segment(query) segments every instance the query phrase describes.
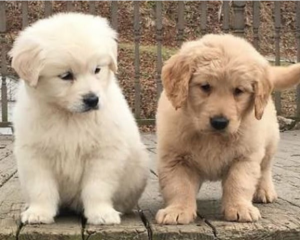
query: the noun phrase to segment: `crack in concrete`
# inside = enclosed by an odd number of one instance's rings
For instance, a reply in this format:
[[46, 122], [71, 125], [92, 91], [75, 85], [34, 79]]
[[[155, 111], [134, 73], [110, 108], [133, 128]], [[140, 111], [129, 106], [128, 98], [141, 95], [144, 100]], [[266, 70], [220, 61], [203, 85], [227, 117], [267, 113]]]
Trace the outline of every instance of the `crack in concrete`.
[[157, 177], [158, 179], [158, 175], [154, 170], [150, 169], [150, 173]]
[[152, 240], [153, 235], [153, 231], [152, 230], [150, 221], [149, 221], [144, 213], [144, 212], [138, 205], [138, 211], [140, 218], [144, 225], [147, 231], [148, 239], [148, 240]]
[[85, 237], [85, 231], [87, 220], [83, 217], [85, 216], [81, 216], [81, 236], [82, 240], [88, 240], [91, 234], [88, 235], [86, 239]]
[[0, 189], [3, 185], [4, 187], [4, 184], [10, 180], [10, 179], [16, 175], [17, 171], [16, 169], [11, 175], [0, 184]]
[[19, 221], [17, 230], [16, 231], [16, 240], [19, 240], [19, 236], [22, 229], [25, 225], [20, 221]]
[[197, 211], [197, 216], [201, 218], [208, 227], [211, 228], [212, 232], [214, 236], [214, 239], [216, 240], [220, 239], [218, 237], [218, 233], [216, 227], [208, 220], [204, 217]]
[[300, 206], [296, 204], [281, 197], [278, 197], [278, 199], [280, 199], [292, 205], [293, 206], [300, 208]]

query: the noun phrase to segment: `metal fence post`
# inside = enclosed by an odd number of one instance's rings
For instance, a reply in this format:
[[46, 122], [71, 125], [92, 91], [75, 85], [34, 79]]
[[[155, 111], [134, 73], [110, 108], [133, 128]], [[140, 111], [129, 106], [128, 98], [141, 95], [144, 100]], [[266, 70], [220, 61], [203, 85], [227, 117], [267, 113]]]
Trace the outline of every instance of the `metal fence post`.
[[[296, 30], [297, 48], [297, 62], [300, 62], [300, 2], [298, 1], [297, 0], [296, 13]], [[296, 95], [297, 103], [297, 109], [296, 116], [299, 117], [300, 117], [300, 83], [297, 87]]]
[[2, 63], [1, 68], [1, 73], [2, 77], [1, 78], [2, 82], [1, 83], [1, 99], [2, 117], [2, 123], [7, 123], [8, 121], [8, 109], [7, 90], [7, 85], [6, 81], [7, 71], [7, 63], [6, 59], [7, 49], [6, 42], [4, 38], [0, 38], [0, 42], [2, 46], [1, 59]]
[[253, 4], [253, 37], [254, 41], [253, 44], [255, 48], [259, 51], [259, 34], [260, 16], [260, 2], [258, 1], [254, 1]]
[[28, 25], [28, 2], [26, 1], [22, 1], [22, 6], [21, 4], [22, 8], [22, 29], [26, 28]]
[[138, 1], [134, 1], [134, 41], [135, 45], [134, 50], [135, 55], [134, 59], [135, 77], [135, 102], [134, 107], [135, 105], [134, 113], [135, 111], [135, 116], [138, 120], [140, 118], [141, 106], [141, 95], [140, 76], [140, 51], [139, 47], [140, 43], [140, 16], [139, 6], [140, 2]]
[[89, 13], [93, 15], [97, 14], [96, 13], [95, 1], [89, 1]]
[[0, 1], [0, 32], [4, 33], [6, 30], [6, 15], [5, 6], [6, 2], [4, 1]]
[[244, 36], [245, 26], [245, 9], [246, 1], [233, 1], [233, 8], [234, 14], [233, 27], [233, 31], [235, 35], [243, 37]]
[[207, 30], [206, 32], [207, 26], [207, 1], [202, 1], [200, 4], [200, 22], [201, 34], [202, 36], [206, 34]]
[[[280, 43], [281, 25], [281, 5], [279, 1], [275, 1], [274, 4], [275, 4], [275, 8], [274, 12], [275, 16], [275, 64], [276, 66], [280, 66]], [[282, 113], [281, 98], [281, 92], [277, 91], [275, 93], [275, 104], [276, 110], [279, 115]]]
[[45, 1], [44, 4], [45, 17], [49, 17], [52, 13], [52, 2], [50, 1]]
[[179, 46], [183, 43], [184, 33], [184, 7], [185, 9], [184, 3], [183, 1], [179, 1], [178, 4], [178, 14], [177, 31], [178, 31], [177, 34], [177, 41]]
[[230, 8], [229, 3], [230, 5], [229, 1], [224, 1], [223, 4], [223, 10], [222, 8], [223, 14], [223, 31], [226, 33], [228, 33], [230, 28], [229, 26], [230, 24]]
[[69, 12], [73, 11], [73, 1], [67, 1], [66, 9], [68, 13]]
[[163, 32], [162, 13], [162, 3], [161, 1], [157, 1], [156, 4], [156, 31], [157, 51], [157, 66], [156, 64], [157, 70], [156, 76], [157, 82], [157, 98], [159, 98], [160, 94], [162, 91], [161, 72], [162, 66], [163, 65], [162, 60], [162, 46]]
[[111, 23], [113, 28], [117, 31], [118, 29], [118, 1], [112, 1], [111, 4]]

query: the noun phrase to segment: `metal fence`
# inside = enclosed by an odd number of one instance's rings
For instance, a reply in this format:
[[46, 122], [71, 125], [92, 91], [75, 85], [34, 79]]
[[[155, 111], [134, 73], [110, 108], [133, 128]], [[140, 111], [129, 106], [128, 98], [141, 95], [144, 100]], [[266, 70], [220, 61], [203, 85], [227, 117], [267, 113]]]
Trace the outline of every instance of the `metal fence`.
[[[251, 8], [252, 24], [251, 28], [252, 34], [252, 41], [255, 47], [260, 51], [260, 11], [261, 1], [255, 1], [250, 3], [245, 1], [222, 1], [219, 10], [221, 12], [210, 12], [208, 8], [209, 1], [199, 1], [197, 13], [199, 16], [199, 36], [208, 33], [208, 19], [211, 14], [218, 14], [221, 26], [221, 31], [226, 33], [231, 32], [240, 36], [244, 36], [246, 27], [245, 14], [246, 4], [251, 4]], [[132, 81], [132, 89], [134, 93], [134, 97], [131, 106], [139, 123], [144, 124], [154, 124], [154, 114], [146, 118], [141, 115], [141, 99], [142, 95], [141, 88], [142, 84], [140, 80], [141, 74], [140, 54], [141, 30], [141, 15], [140, 6], [142, 2], [136, 1], [132, 1], [132, 17], [133, 21], [132, 28], [133, 39], [132, 43], [134, 51], [133, 53], [134, 75], [134, 81]], [[1, 68], [0, 72], [1, 80], [1, 108], [2, 118], [0, 127], [5, 127], [10, 126], [9, 111], [9, 102], [14, 100], [9, 96], [8, 80], [12, 77], [8, 70], [9, 64], [7, 56], [8, 50], [11, 46], [6, 37], [8, 21], [7, 16], [9, 12], [8, 3], [13, 1], [0, 1], [0, 14]], [[163, 61], [162, 53], [164, 28], [163, 9], [165, 3], [161, 1], [152, 2], [155, 18], [154, 28], [156, 52], [156, 64], [153, 84], [156, 89], [156, 97], [152, 98], [155, 106], [157, 98], [162, 90], [161, 78], [160, 78]], [[282, 26], [281, 2], [274, 1], [273, 17], [274, 21], [274, 39], [275, 51], [274, 62], [277, 66], [281, 64], [280, 47], [280, 42]], [[188, 12], [186, 8], [187, 1], [177, 1], [177, 10], [176, 29], [177, 33], [175, 37], [179, 46], [185, 39], [184, 35], [185, 27], [185, 17]], [[295, 55], [296, 61], [300, 61], [300, 0], [295, 3], [295, 23], [294, 36], [296, 40]], [[109, 18], [112, 26], [117, 30], [122, 27], [122, 17], [119, 13], [120, 7], [120, 2], [116, 1], [111, 1]], [[26, 27], [29, 23], [29, 15], [28, 0], [16, 3], [20, 5], [21, 11], [22, 28]], [[296, 109], [295, 113], [292, 117], [300, 118], [300, 87], [292, 91], [295, 97], [294, 105]], [[53, 1], [44, 1], [43, 6], [43, 16], [39, 16], [39, 18], [50, 16], [53, 12]], [[277, 112], [280, 114], [282, 109], [281, 93], [277, 92], [274, 95]], [[88, 1], [88, 8], [86, 12], [93, 14], [97, 14], [97, 2], [93, 1]], [[65, 6], [61, 11], [74, 11], [74, 5], [77, 1], [68, 1]]]

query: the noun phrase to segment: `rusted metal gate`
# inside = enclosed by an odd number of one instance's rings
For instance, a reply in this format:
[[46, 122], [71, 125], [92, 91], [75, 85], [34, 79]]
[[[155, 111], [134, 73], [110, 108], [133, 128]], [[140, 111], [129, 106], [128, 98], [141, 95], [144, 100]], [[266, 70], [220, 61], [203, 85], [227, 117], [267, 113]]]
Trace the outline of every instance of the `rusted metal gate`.
[[[135, 115], [139, 123], [144, 124], [154, 124], [154, 116], [150, 119], [143, 119], [141, 116], [141, 93], [140, 70], [140, 41], [141, 37], [140, 12], [140, 6], [141, 2], [137, 1], [132, 1], [133, 10], [132, 12], [134, 21], [133, 26], [134, 42], [133, 40], [134, 50], [134, 90], [135, 94], [133, 107]], [[7, 70], [9, 63], [6, 56], [9, 47], [5, 40], [4, 35], [7, 30], [6, 5], [7, 1], [0, 1], [0, 26], [1, 58], [1, 68], [0, 72], [1, 80], [1, 109], [2, 117], [0, 127], [5, 127], [10, 126], [10, 120], [8, 114], [8, 105], [7, 80], [9, 76]], [[222, 4], [222, 31], [226, 33], [230, 32], [243, 37], [245, 33], [245, 9], [246, 1], [224, 1]], [[161, 70], [163, 62], [162, 58], [163, 36], [163, 16], [162, 12], [164, 1], [155, 1], [155, 12], [156, 16], [155, 21], [156, 48], [157, 53], [156, 62], [156, 72], [153, 83], [156, 85], [156, 95], [159, 96], [162, 90], [161, 77]], [[281, 62], [280, 53], [280, 38], [282, 25], [281, 20], [281, 1], [274, 1], [274, 19], [275, 29], [274, 33], [275, 43], [275, 64], [279, 66]], [[260, 47], [259, 33], [260, 21], [260, 1], [252, 1], [253, 21], [252, 27], [253, 33], [253, 44], [259, 51]], [[184, 40], [184, 33], [185, 25], [184, 20], [186, 11], [185, 10], [185, 1], [178, 1], [177, 29], [177, 34], [176, 38], [179, 46]], [[200, 19], [199, 26], [201, 30], [201, 35], [207, 34], [207, 21], [208, 13], [207, 9], [208, 1], [202, 1], [197, 4], [199, 4], [199, 12]], [[297, 61], [300, 61], [300, 1], [296, 1], [296, 25], [295, 36], [297, 40]], [[118, 15], [119, 3], [116, 1], [112, 1], [110, 7], [110, 20], [112, 25], [117, 31], [120, 26], [117, 20], [123, 17]], [[22, 17], [22, 28], [28, 26], [28, 1], [21, 1]], [[300, 86], [295, 91], [296, 99], [295, 103], [296, 107], [296, 116], [291, 117], [300, 118]], [[44, 18], [52, 14], [52, 1], [44, 1]], [[275, 92], [275, 102], [277, 111], [280, 115], [282, 107], [281, 93]], [[89, 13], [96, 14], [96, 8], [95, 1], [89, 1]], [[65, 11], [72, 11], [74, 2], [68, 0]], [[153, 101], [157, 102], [157, 97]]]

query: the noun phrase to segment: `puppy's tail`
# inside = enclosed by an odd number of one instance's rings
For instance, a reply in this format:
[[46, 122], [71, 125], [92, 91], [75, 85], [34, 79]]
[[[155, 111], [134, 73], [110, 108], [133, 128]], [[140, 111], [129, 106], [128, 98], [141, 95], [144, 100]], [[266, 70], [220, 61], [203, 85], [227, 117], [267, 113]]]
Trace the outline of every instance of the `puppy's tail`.
[[292, 87], [300, 83], [300, 63], [296, 64], [294, 64], [287, 67], [285, 66], [273, 66], [272, 65], [270, 75], [271, 73], [271, 80], [273, 84], [275, 90], [284, 90]]

